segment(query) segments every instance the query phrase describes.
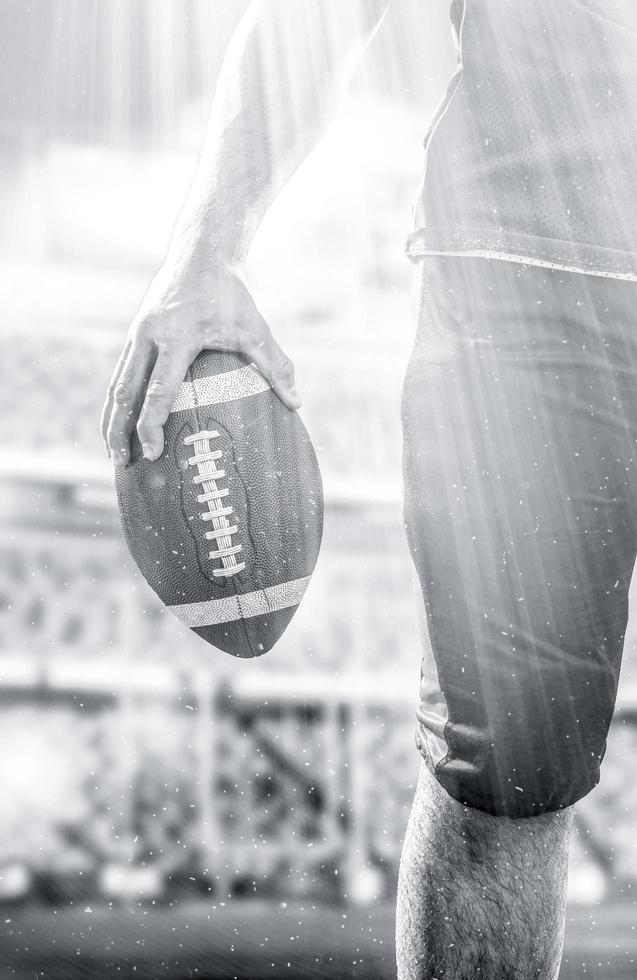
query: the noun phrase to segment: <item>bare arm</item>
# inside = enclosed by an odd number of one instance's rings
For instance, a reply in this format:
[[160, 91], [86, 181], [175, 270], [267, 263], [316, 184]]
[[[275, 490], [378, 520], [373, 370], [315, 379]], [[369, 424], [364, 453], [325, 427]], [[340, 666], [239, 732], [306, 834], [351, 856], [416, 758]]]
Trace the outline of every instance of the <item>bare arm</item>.
[[204, 148], [195, 179], [178, 224], [191, 227], [195, 239], [241, 260], [245, 258], [254, 234], [270, 203], [319, 139], [336, 108], [366, 47], [381, 21], [390, 0], [256, 0], [234, 33], [223, 63]]
[[151, 283], [132, 325], [106, 397], [101, 426], [107, 447], [117, 466], [128, 463], [130, 437], [136, 425], [147, 458], [158, 458], [163, 448], [163, 428], [178, 388], [191, 362], [203, 348], [239, 351], [252, 360], [286, 404], [293, 409], [300, 405], [291, 365], [256, 308], [245, 283], [242, 267], [258, 225], [280, 190], [319, 139], [334, 112], [360, 58], [383, 17], [390, 0], [255, 0], [233, 35], [220, 74], [202, 155], [181, 213], [177, 219], [165, 262]]

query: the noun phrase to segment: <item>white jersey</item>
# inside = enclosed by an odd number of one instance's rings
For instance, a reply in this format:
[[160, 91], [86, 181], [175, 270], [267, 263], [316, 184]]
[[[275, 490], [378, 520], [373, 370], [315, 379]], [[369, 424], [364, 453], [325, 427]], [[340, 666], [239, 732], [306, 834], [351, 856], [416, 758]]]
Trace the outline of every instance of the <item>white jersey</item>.
[[415, 227], [405, 243], [407, 252], [414, 260], [428, 254], [483, 255], [637, 281], [637, 0], [453, 0], [451, 10], [459, 63], [425, 138], [425, 171], [415, 208]]

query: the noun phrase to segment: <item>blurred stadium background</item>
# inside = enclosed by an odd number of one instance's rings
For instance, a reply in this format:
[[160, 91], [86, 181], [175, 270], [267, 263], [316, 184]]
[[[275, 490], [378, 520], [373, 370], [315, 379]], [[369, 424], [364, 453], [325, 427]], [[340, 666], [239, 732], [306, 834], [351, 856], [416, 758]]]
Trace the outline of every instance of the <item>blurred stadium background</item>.
[[[2, 383], [0, 391], [0, 965], [1, 977], [393, 977], [393, 899], [401, 842], [418, 766], [413, 725], [420, 657], [416, 597], [401, 521], [399, 400], [402, 375], [413, 333], [410, 299], [413, 272], [401, 250], [422, 165], [421, 141], [453, 63], [445, 4], [406, 0], [396, 3], [326, 137], [274, 205], [249, 257], [249, 280], [261, 309], [296, 364], [303, 411], [323, 469], [327, 510], [323, 552], [304, 604], [279, 646], [262, 661], [236, 662], [184, 634], [137, 575], [120, 536], [109, 465], [97, 429], [101, 399], [128, 323], [160, 259], [195, 163], [222, 54], [245, 3], [235, 0], [5, 0], [0, 6], [0, 270]], [[637, 887], [635, 828], [637, 736], [637, 624], [631, 620], [620, 697], [601, 784], [579, 808], [569, 884], [571, 904], [563, 977], [635, 977], [634, 892]]]

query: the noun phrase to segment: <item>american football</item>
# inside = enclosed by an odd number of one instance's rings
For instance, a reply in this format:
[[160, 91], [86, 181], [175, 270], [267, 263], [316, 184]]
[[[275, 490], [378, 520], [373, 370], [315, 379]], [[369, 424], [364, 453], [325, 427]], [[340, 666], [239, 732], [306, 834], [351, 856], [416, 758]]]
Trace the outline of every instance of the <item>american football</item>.
[[323, 499], [320, 472], [312, 444], [300, 417], [282, 403], [259, 372], [238, 354], [204, 350], [193, 362], [178, 392], [165, 427], [165, 448], [158, 461], [144, 460], [138, 438], [132, 440], [130, 465], [116, 472], [116, 490], [127, 546], [144, 577], [166, 606], [184, 624], [214, 646], [236, 657], [255, 657], [269, 651], [287, 627], [307, 587], [318, 556], [323, 525]]

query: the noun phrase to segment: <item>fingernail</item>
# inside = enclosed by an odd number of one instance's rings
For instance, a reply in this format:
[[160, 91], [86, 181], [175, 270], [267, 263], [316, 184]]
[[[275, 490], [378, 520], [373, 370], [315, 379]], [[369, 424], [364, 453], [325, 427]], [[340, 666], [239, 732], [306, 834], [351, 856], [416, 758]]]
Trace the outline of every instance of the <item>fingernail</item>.
[[299, 407], [302, 405], [302, 399], [300, 393], [296, 387], [292, 387], [290, 390], [291, 399], [297, 409]]
[[126, 460], [124, 456], [120, 453], [116, 451], [112, 451], [112, 456], [113, 462], [115, 466], [120, 467], [124, 465]]
[[154, 447], [150, 444], [142, 444], [143, 455], [146, 460], [153, 461], [155, 458], [155, 452]]

